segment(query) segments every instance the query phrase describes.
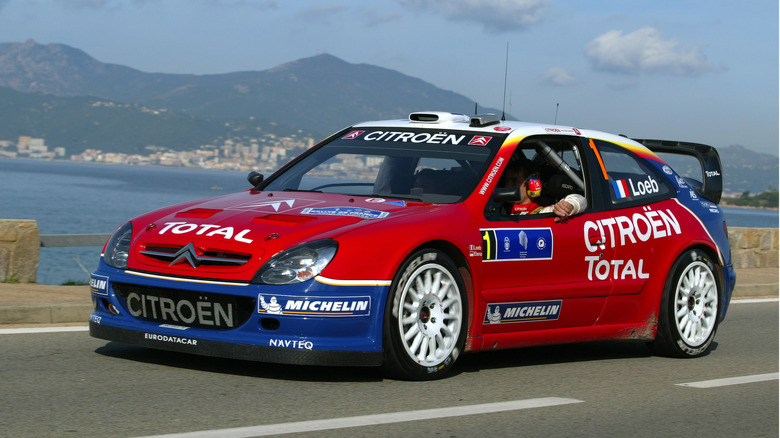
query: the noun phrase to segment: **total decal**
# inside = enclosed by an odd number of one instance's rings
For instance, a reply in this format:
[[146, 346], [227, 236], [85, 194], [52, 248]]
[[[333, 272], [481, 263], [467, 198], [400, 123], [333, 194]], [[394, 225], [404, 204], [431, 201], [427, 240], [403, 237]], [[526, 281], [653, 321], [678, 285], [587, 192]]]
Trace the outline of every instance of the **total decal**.
[[513, 228], [511, 229], [481, 229], [482, 241], [482, 261], [552, 260], [553, 255], [553, 237], [551, 228]]
[[332, 297], [316, 296], [268, 295], [258, 294], [258, 313], [262, 314], [295, 316], [304, 317], [310, 316], [329, 317], [357, 317], [370, 315], [371, 305], [371, 298], [367, 296]]
[[196, 235], [202, 235], [208, 237], [221, 237], [227, 240], [234, 240], [243, 243], [252, 243], [254, 240], [247, 237], [251, 230], [246, 229], [236, 232], [232, 226], [224, 227], [220, 225], [212, 224], [199, 224], [184, 222], [166, 222], [157, 234], [162, 235], [169, 232], [173, 234], [186, 234], [193, 233]]
[[548, 301], [522, 302], [502, 303], [494, 303], [488, 304], [483, 324], [492, 324], [513, 323], [558, 320], [562, 306], [562, 300], [550, 300]]
[[[619, 216], [593, 221], [586, 221], [583, 225], [585, 246], [591, 254], [601, 250], [626, 246], [649, 241], [670, 238], [681, 234], [681, 228], [678, 220], [670, 209], [662, 210], [654, 210], [649, 207], [643, 207], [643, 211], [635, 213], [630, 216]], [[602, 259], [600, 255], [585, 256], [588, 267], [588, 280], [595, 279], [604, 280], [610, 277], [615, 280], [622, 279], [647, 279], [649, 275], [644, 267], [644, 259], [610, 260]], [[604, 237], [601, 244], [594, 244], [590, 242], [589, 236], [595, 233]]]

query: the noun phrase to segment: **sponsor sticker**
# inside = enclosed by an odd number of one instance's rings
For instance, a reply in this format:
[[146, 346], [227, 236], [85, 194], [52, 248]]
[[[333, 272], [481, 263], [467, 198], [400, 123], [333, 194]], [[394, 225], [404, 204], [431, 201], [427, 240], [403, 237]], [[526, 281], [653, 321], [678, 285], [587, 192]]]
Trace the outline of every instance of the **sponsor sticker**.
[[485, 229], [481, 230], [483, 240], [482, 249], [482, 260], [487, 261], [535, 260], [551, 260], [553, 253], [553, 237], [551, 228], [525, 228], [521, 229]]
[[648, 175], [646, 180], [640, 179], [636, 181], [632, 178], [620, 180], [616, 180], [612, 182], [613, 188], [617, 199], [622, 199], [628, 197], [632, 197], [650, 195], [658, 193], [660, 190], [659, 186], [656, 180], [649, 176]]
[[162, 335], [158, 334], [150, 333], [144, 333], [144, 339], [165, 343], [169, 343], [178, 344], [184, 345], [197, 346], [198, 341], [197, 339], [193, 339], [175, 336]]
[[559, 318], [562, 306], [562, 300], [550, 300], [548, 301], [520, 302], [504, 303], [494, 303], [488, 304], [483, 322], [485, 324], [492, 324], [515, 323], [557, 320]]
[[357, 217], [363, 219], [376, 219], [388, 217], [391, 213], [357, 207], [324, 207], [322, 208], [306, 208], [301, 211], [301, 214], [312, 215], [343, 216]]
[[343, 137], [341, 138], [344, 139], [354, 139], [358, 137], [366, 131], [363, 130], [357, 130], [349, 133]]
[[91, 274], [90, 277], [90, 289], [91, 293], [104, 296], [108, 296], [108, 277], [103, 275]]
[[492, 137], [488, 136], [475, 136], [469, 141], [468, 145], [477, 145], [484, 146], [488, 144]]
[[311, 341], [301, 340], [275, 339], [269, 339], [269, 347], [275, 347], [297, 349], [304, 349], [311, 350], [314, 348], [314, 344]]
[[448, 144], [459, 145], [466, 136], [444, 132], [431, 133], [429, 132], [415, 132], [393, 131], [372, 131], [365, 135], [362, 140], [367, 141], [397, 142], [410, 143], [417, 143], [440, 144], [444, 145]]
[[353, 317], [370, 315], [371, 301], [370, 296], [344, 296], [332, 297], [326, 296], [303, 296], [258, 294], [258, 313], [272, 315], [334, 317]]

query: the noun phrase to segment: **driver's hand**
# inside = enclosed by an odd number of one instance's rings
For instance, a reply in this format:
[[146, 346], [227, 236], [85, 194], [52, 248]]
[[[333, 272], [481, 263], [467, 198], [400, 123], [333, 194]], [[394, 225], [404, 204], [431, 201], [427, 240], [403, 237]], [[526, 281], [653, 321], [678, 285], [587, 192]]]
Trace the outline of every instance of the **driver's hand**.
[[555, 204], [553, 212], [556, 216], [554, 220], [555, 222], [559, 222], [568, 218], [571, 214], [574, 209], [574, 206], [565, 200], [562, 200]]

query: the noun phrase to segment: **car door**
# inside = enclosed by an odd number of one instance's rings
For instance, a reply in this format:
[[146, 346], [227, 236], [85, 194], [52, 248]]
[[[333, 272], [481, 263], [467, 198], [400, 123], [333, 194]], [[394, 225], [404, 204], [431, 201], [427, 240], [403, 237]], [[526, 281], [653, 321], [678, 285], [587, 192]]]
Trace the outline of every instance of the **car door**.
[[[609, 275], [613, 283], [613, 288], [604, 319], [605, 323], [619, 323], [632, 322], [641, 299], [641, 295], [653, 275], [666, 275], [666, 270], [658, 264], [659, 256], [669, 250], [673, 239], [682, 234], [680, 223], [675, 211], [679, 208], [670, 200], [677, 191], [671, 184], [648, 159], [660, 161], [652, 152], [627, 145], [596, 139], [589, 139], [589, 145], [602, 167], [602, 177], [593, 179], [594, 187], [604, 195], [604, 201], [611, 216], [605, 229], [605, 245], [611, 249], [611, 256], [598, 263], [594, 272], [597, 277]], [[598, 267], [607, 263], [612, 267], [608, 273]]]
[[[501, 205], [489, 205], [480, 228], [482, 239], [482, 296], [485, 308], [475, 310], [483, 316], [483, 334], [539, 330], [594, 325], [611, 290], [612, 280], [610, 275], [602, 275], [600, 261], [612, 258], [614, 247], [605, 244], [606, 232], [603, 224], [610, 221], [611, 216], [590, 193], [589, 173], [586, 163], [590, 154], [580, 138], [566, 138], [562, 140], [549, 136], [541, 138], [548, 144], [554, 145], [555, 152], [577, 173], [583, 178], [588, 206], [585, 212], [558, 222], [552, 214], [509, 215]], [[520, 143], [512, 158], [522, 156], [540, 164], [539, 176], [544, 190], [551, 184], [559, 184], [555, 178], [561, 172], [544, 168], [550, 164], [541, 158], [533, 143], [540, 138], [531, 138]]]

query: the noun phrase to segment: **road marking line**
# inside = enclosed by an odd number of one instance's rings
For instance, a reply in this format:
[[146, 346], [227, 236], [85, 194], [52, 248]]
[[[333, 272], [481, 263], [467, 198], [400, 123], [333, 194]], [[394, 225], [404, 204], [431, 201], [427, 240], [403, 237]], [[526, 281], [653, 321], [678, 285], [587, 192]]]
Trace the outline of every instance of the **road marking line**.
[[29, 328], [20, 328], [4, 329], [0, 329], [0, 335], [7, 334], [28, 334], [45, 333], [68, 332], [88, 331], [90, 327], [86, 326], [70, 326], [66, 327], [51, 327]]
[[675, 384], [678, 386], [682, 386], [700, 388], [709, 388], [750, 383], [774, 380], [778, 380], [780, 373], [770, 373], [766, 374], [760, 374], [756, 375], [717, 379], [704, 381]]
[[765, 298], [761, 299], [735, 299], [730, 302], [732, 304], [742, 304], [759, 303], [763, 303], [776, 302], [780, 301], [780, 298]]
[[550, 397], [473, 405], [370, 415], [307, 421], [224, 429], [160, 435], [144, 438], [196, 438], [227, 437], [236, 438], [310, 432], [354, 427], [369, 426], [423, 420], [427, 420], [468, 415], [484, 414], [578, 403], [584, 402], [574, 399]]

